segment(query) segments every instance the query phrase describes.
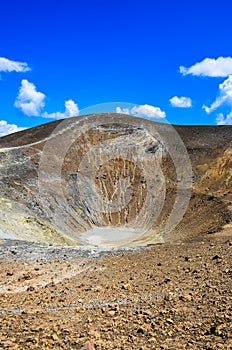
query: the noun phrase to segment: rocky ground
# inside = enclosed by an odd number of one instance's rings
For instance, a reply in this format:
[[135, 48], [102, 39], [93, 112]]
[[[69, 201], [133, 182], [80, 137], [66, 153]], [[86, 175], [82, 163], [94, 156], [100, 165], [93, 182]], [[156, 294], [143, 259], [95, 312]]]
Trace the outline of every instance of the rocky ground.
[[232, 235], [227, 233], [227, 235], [210, 235], [200, 240], [177, 244], [160, 244], [140, 250], [134, 249], [110, 253], [87, 249], [81, 253], [77, 248], [67, 248], [45, 247], [30, 243], [2, 242], [0, 252], [0, 349], [80, 349], [84, 350], [107, 349], [232, 349]]
[[[232, 349], [232, 137], [232, 126], [172, 126], [112, 113], [101, 114], [67, 119], [46, 124], [1, 138], [0, 149], [0, 349], [63, 349], [67, 350], [76, 349], [88, 350], [135, 349], [192, 349], [202, 350]], [[127, 232], [140, 229], [142, 234], [130, 243], [114, 239]], [[106, 250], [86, 247], [91, 243], [100, 247], [110, 245], [145, 246], [149, 247]], [[97, 192], [107, 205], [102, 207], [96, 199]], [[154, 198], [163, 198], [163, 202], [154, 202]], [[77, 248], [80, 243], [86, 248]], [[180, 223], [175, 221], [179, 214]], [[101, 243], [106, 236], [106, 244]], [[139, 155], [140, 161], [133, 157]]]

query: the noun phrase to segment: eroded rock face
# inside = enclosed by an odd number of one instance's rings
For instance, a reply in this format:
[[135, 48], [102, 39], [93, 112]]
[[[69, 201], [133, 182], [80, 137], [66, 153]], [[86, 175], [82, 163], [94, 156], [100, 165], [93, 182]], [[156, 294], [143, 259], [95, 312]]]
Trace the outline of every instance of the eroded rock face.
[[[1, 139], [0, 164], [1, 169], [0, 236], [41, 242], [72, 245], [123, 246], [162, 242], [166, 240], [182, 240], [197, 236], [203, 232], [218, 230], [231, 219], [229, 209], [231, 197], [231, 128], [211, 128], [215, 141], [214, 145], [203, 128], [176, 127], [112, 113], [73, 118], [13, 134]], [[190, 201], [192, 189], [194, 192]]]

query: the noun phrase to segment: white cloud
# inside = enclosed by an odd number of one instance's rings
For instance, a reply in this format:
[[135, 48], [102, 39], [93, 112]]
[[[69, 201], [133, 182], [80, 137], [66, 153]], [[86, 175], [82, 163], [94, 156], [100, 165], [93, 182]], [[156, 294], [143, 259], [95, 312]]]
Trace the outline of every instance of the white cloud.
[[132, 115], [143, 118], [144, 117], [160, 119], [162, 119], [166, 117], [166, 113], [163, 111], [158, 107], [153, 106], [146, 104], [144, 105], [140, 105], [132, 107], [131, 109], [127, 108], [116, 107], [116, 113], [122, 113], [130, 115]]
[[116, 113], [125, 114], [129, 115], [130, 113], [130, 112], [129, 108], [126, 108], [116, 107]]
[[163, 111], [158, 107], [153, 106], [146, 104], [144, 105], [134, 106], [131, 110], [131, 114], [133, 114], [139, 117], [145, 117], [161, 119], [165, 118], [166, 116], [165, 112]]
[[225, 103], [229, 104], [232, 108], [232, 75], [231, 75], [221, 84], [219, 84], [219, 95], [211, 105], [212, 106], [208, 107], [204, 105], [203, 106], [202, 108], [208, 113], [210, 113], [215, 110], [219, 107]]
[[14, 106], [22, 111], [25, 115], [30, 116], [40, 116], [41, 112], [45, 105], [44, 101], [46, 96], [42, 92], [38, 92], [34, 84], [25, 79], [23, 79], [21, 83], [21, 85], [19, 89], [19, 93], [16, 99]]
[[71, 100], [65, 101], [65, 112], [58, 112], [50, 113], [50, 114], [46, 112], [42, 114], [43, 119], [44, 118], [59, 119], [70, 118], [68, 117], [78, 116], [80, 111], [79, 110], [78, 106], [74, 101], [70, 99]]
[[39, 116], [44, 118], [57, 119], [61, 119], [68, 118], [74, 116], [78, 116], [80, 111], [77, 104], [73, 100], [69, 100], [65, 101], [65, 112], [53, 112], [55, 113], [42, 112], [45, 106], [45, 100], [46, 96], [44, 93], [37, 91], [36, 86], [32, 83], [25, 79], [23, 79], [20, 86], [18, 95], [15, 102], [14, 106], [22, 111], [25, 115], [30, 116]]
[[232, 112], [230, 113], [226, 116], [223, 115], [223, 113], [218, 114], [217, 119], [216, 117], [216, 121], [217, 125], [232, 125]]
[[207, 58], [200, 62], [199, 62], [188, 68], [181, 66], [179, 68], [180, 72], [184, 75], [186, 75], [190, 74], [196, 76], [220, 77], [226, 77], [232, 74], [232, 58], [230, 57], [218, 57], [217, 59]]
[[31, 70], [27, 63], [25, 62], [23, 62], [13, 61], [3, 57], [0, 57], [0, 71], [3, 72], [14, 72], [12, 71], [19, 72], [26, 72], [30, 70]]
[[19, 127], [15, 124], [8, 124], [7, 121], [3, 120], [0, 120], [0, 137], [13, 133], [17, 132], [18, 131], [24, 130], [26, 128], [20, 127]]
[[182, 96], [183, 97], [179, 97], [175, 96], [173, 97], [169, 100], [172, 106], [175, 107], [184, 108], [188, 108], [192, 107], [192, 103], [191, 98]]

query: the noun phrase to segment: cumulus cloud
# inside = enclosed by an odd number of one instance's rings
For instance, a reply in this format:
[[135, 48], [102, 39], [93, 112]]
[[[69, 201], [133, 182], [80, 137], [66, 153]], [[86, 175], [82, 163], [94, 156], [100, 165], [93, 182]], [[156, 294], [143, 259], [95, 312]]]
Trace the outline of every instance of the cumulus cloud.
[[79, 116], [79, 109], [77, 104], [73, 100], [69, 100], [65, 101], [65, 112], [55, 112], [53, 113], [43, 112], [45, 105], [45, 101], [46, 95], [43, 93], [38, 91], [35, 85], [27, 80], [23, 79], [20, 86], [18, 95], [15, 102], [14, 106], [22, 111], [26, 115], [30, 117], [37, 116], [44, 117], [42, 118], [59, 119], [68, 118], [74, 116]]
[[219, 95], [211, 105], [212, 106], [208, 107], [204, 105], [203, 106], [202, 108], [207, 112], [205, 113], [210, 113], [215, 110], [219, 107], [223, 105], [224, 103], [229, 104], [232, 108], [232, 75], [230, 75], [223, 83], [219, 84]]
[[232, 58], [230, 57], [218, 57], [217, 59], [207, 58], [206, 57], [203, 61], [199, 62], [188, 68], [181, 66], [179, 68], [180, 72], [184, 75], [188, 75], [190, 74], [196, 76], [220, 77], [228, 77], [231, 73], [232, 75]]
[[163, 111], [158, 107], [153, 106], [146, 104], [145, 105], [141, 105], [132, 107], [131, 109], [127, 108], [116, 107], [116, 111], [117, 113], [121, 113], [133, 115], [139, 117], [146, 117], [151, 118], [162, 119], [166, 117], [166, 115], [164, 111]]
[[146, 104], [144, 105], [134, 106], [131, 110], [131, 114], [135, 115], [139, 117], [145, 117], [161, 119], [165, 118], [166, 116], [165, 112], [163, 111], [158, 107], [153, 106]]
[[191, 98], [182, 96], [183, 97], [179, 97], [175, 96], [173, 97], [169, 100], [172, 106], [175, 107], [184, 108], [188, 108], [192, 107], [192, 103]]
[[46, 112], [42, 114], [43, 119], [44, 118], [59, 119], [70, 118], [68, 117], [78, 116], [80, 112], [78, 106], [72, 99], [65, 101], [65, 111], [63, 112], [58, 112], [50, 113], [50, 114]]
[[125, 114], [129, 115], [130, 114], [130, 110], [131, 109], [127, 108], [116, 107], [116, 113]]
[[216, 117], [216, 121], [217, 125], [232, 125], [232, 112], [230, 113], [226, 116], [225, 117], [223, 113], [218, 114], [217, 119]]
[[22, 111], [25, 115], [30, 116], [40, 116], [41, 112], [45, 105], [44, 101], [46, 96], [42, 92], [38, 92], [34, 84], [25, 79], [23, 79], [20, 86], [18, 95], [15, 102], [14, 106]]
[[23, 62], [13, 61], [3, 57], [0, 57], [0, 71], [3, 72], [14, 72], [12, 71], [19, 72], [26, 72], [30, 70], [31, 70], [27, 63], [25, 62]]
[[8, 124], [8, 122], [4, 120], [0, 120], [0, 137], [13, 133], [17, 132], [18, 131], [24, 130], [25, 128], [17, 126], [16, 124]]

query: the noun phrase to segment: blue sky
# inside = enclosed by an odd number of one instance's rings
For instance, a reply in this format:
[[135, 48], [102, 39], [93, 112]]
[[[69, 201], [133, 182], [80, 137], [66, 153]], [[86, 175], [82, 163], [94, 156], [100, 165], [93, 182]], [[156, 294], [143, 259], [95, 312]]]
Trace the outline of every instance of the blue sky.
[[[115, 110], [157, 120], [167, 119], [171, 124], [232, 124], [232, 49], [231, 44], [232, 30], [230, 18], [232, 4], [229, 0], [217, 2], [212, 0], [187, 2], [183, 1], [119, 0], [115, 1], [103, 0], [89, 0], [43, 1], [35, 2], [22, 0], [1, 2], [0, 89], [0, 135], [17, 130], [21, 127], [29, 127], [54, 120], [83, 113], [81, 110], [94, 105], [101, 105], [85, 111]], [[121, 104], [116, 101], [125, 102]]]

